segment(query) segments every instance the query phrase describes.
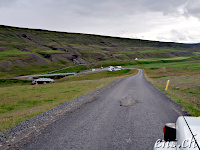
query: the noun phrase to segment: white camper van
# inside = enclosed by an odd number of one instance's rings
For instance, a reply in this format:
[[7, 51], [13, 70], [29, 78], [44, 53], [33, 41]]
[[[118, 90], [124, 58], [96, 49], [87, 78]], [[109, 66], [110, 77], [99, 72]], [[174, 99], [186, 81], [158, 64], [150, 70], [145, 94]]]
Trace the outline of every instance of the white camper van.
[[115, 71], [115, 68], [113, 66], [109, 66], [108, 71]]

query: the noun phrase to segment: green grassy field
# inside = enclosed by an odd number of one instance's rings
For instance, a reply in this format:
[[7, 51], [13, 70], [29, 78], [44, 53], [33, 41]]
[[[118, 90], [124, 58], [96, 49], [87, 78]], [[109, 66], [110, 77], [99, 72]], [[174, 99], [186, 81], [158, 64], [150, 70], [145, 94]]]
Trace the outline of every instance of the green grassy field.
[[9, 50], [11, 51], [6, 51], [0, 52], [0, 58], [3, 59], [7, 56], [9, 56], [12, 55], [10, 56], [14, 55], [27, 54], [31, 53], [29, 52], [27, 52], [15, 50]]
[[106, 85], [114, 80], [119, 78], [136, 74], [138, 70], [132, 70], [126, 69], [128, 70], [124, 70], [115, 72], [101, 71], [103, 72], [94, 72], [81, 75], [67, 77], [49, 84], [43, 85], [28, 85], [28, 83], [21, 82], [15, 85], [10, 81], [4, 84], [4, 86], [0, 87], [0, 128], [1, 132], [7, 130], [18, 123], [31, 117], [51, 109], [63, 103], [71, 100], [79, 96], [90, 92], [101, 87]]
[[60, 54], [62, 54], [60, 53], [65, 54], [66, 52], [58, 50], [38, 50], [37, 53], [42, 54], [40, 53], [49, 54], [57, 54], [55, 53]]
[[53, 72], [54, 73], [63, 73], [70, 72], [74, 72], [78, 73], [84, 70], [92, 69], [88, 66], [84, 65], [80, 65], [78, 66], [74, 66], [61, 70]]
[[[174, 101], [182, 106], [184, 111], [187, 111], [190, 115], [195, 116], [200, 116], [200, 83], [200, 59], [195, 61], [178, 62], [147, 64], [137, 65], [133, 67], [136, 67], [144, 69], [147, 79], [159, 89], [165, 93], [174, 100]], [[169, 87], [167, 91], [165, 91], [166, 84], [169, 79], [170, 81]], [[130, 66], [125, 66], [128, 67], [132, 67]]]
[[141, 62], [144, 61], [148, 62], [157, 61], [164, 61], [162, 60], [166, 61], [164, 60], [168, 61], [166, 60], [173, 61], [174, 60], [175, 61], [188, 59], [191, 57], [174, 57], [172, 58], [157, 58], [145, 59], [141, 59], [137, 60], [140, 62], [141, 60]]
[[[200, 44], [187, 44], [163, 42], [152, 41], [103, 36], [72, 33], [57, 32], [41, 30], [36, 30], [19, 28], [4, 26], [0, 25], [0, 130], [4, 131], [24, 120], [28, 118], [48, 110], [60, 104], [73, 99], [83, 94], [87, 93], [105, 85], [118, 78], [135, 74], [137, 72], [128, 70], [113, 72], [109, 72], [105, 71], [85, 74], [77, 76], [71, 76], [58, 80], [52, 84], [33, 86], [30, 82], [7, 79], [13, 77], [21, 75], [38, 74], [54, 71], [53, 73], [76, 72], [98, 67], [116, 66], [131, 67], [144, 69], [147, 79], [153, 83], [158, 88], [164, 92], [193, 116], [200, 116], [200, 99], [199, 95], [200, 86], [199, 82], [200, 70]], [[170, 78], [170, 85], [168, 91], [164, 91], [166, 82]], [[135, 58], [140, 58], [136, 62]], [[82, 64], [78, 66], [77, 62]]]

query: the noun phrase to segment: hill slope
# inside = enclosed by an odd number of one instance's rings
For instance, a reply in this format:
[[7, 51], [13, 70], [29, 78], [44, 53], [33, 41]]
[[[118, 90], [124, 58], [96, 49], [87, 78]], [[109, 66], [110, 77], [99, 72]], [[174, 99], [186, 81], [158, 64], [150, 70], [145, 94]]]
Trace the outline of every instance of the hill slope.
[[135, 39], [131, 39], [112, 37], [93, 35], [58, 32], [20, 28], [5, 26], [0, 25], [0, 78], [26, 74], [39, 73], [69, 66], [75, 67], [80, 64], [85, 65], [90, 67], [95, 66], [100, 66], [100, 64], [107, 65], [114, 65], [133, 64], [138, 62], [133, 61], [136, 57], [142, 60], [157, 60], [169, 58], [180, 57], [186, 59], [199, 59], [200, 48], [200, 44], [187, 44], [164, 42], [151, 41]]

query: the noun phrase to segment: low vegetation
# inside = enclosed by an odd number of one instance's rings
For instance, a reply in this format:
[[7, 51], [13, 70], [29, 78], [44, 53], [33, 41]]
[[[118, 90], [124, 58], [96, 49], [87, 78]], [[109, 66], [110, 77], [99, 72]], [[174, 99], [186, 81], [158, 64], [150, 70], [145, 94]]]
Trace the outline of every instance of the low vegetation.
[[18, 123], [27, 119], [35, 115], [39, 114], [59, 105], [63, 103], [71, 100], [79, 96], [90, 92], [101, 87], [106, 85], [114, 80], [119, 78], [136, 74], [138, 70], [131, 70], [127, 69], [122, 71], [110, 72], [106, 71], [98, 72], [94, 72], [81, 75], [67, 77], [50, 84], [42, 85], [27, 85], [27, 83], [18, 83], [18, 85], [13, 85], [12, 81], [7, 81], [7, 87], [5, 82], [4, 87], [0, 87], [0, 99], [1, 97], [0, 106], [0, 128], [1, 132], [7, 130]]
[[[142, 67], [145, 71], [145, 73], [149, 81], [153, 83], [157, 88], [164, 92], [176, 102], [182, 106], [184, 111], [187, 111], [190, 115], [195, 116], [200, 116], [200, 83], [200, 61], [188, 61], [186, 62], [181, 62], [150, 64], [146, 64], [139, 67]], [[165, 91], [165, 87], [168, 79], [170, 82], [169, 87], [167, 91]]]
[[[149, 63], [155, 62], [160, 63], [158, 62], [186, 61], [186, 60], [194, 57], [198, 57], [200, 45], [198, 44], [184, 44], [164, 42], [148, 41], [147, 40], [131, 39], [112, 37], [93, 35], [69, 33], [57, 32], [50, 31], [19, 28], [4, 26], [0, 25], [0, 77], [1, 79], [15, 76], [39, 73], [49, 72], [67, 67], [76, 68], [79, 63], [90, 68], [102, 65], [104, 66], [115, 65], [129, 65]], [[135, 61], [135, 58], [139, 58], [139, 61]]]
[[0, 79], [0, 87], [5, 87], [18, 86], [29, 85], [33, 82], [25, 80], [10, 79]]
[[[0, 25], [0, 129], [2, 132], [22, 121], [59, 105], [64, 102], [69, 101], [83, 94], [87, 93], [103, 86], [118, 78], [135, 74], [137, 70], [126, 70], [114, 72], [109, 72], [105, 71], [99, 72], [94, 72], [76, 76], [70, 76], [56, 81], [56, 82], [45, 85], [40, 85], [34, 86], [29, 84], [31, 82], [14, 80], [8, 78], [23, 75], [45, 73], [81, 72], [81, 71], [103, 66], [103, 67], [120, 65], [126, 67], [140, 68], [144, 69], [147, 79], [153, 83], [158, 88], [167, 94], [176, 102], [182, 106], [184, 110], [189, 112], [190, 115], [196, 116], [200, 115], [200, 61], [200, 44], [188, 44], [161, 42], [133, 39], [81, 34], [57, 32], [10, 27]], [[168, 91], [164, 91], [167, 80], [171, 80]]]

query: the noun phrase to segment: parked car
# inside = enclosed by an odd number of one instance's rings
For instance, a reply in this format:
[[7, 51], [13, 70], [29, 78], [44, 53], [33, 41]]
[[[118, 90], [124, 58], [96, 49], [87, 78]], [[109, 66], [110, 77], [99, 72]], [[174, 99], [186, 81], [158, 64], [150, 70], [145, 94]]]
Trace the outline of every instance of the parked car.
[[116, 66], [117, 69], [124, 70], [121, 66]]
[[157, 140], [154, 146], [154, 150], [200, 150], [200, 117], [182, 116], [181, 116], [177, 119], [176, 123], [168, 123], [163, 127], [164, 139], [165, 140]]
[[117, 71], [122, 70], [124, 69], [120, 66], [116, 66], [116, 68], [112, 66], [109, 66], [108, 71]]
[[109, 66], [108, 71], [115, 71], [115, 68], [113, 66]]

